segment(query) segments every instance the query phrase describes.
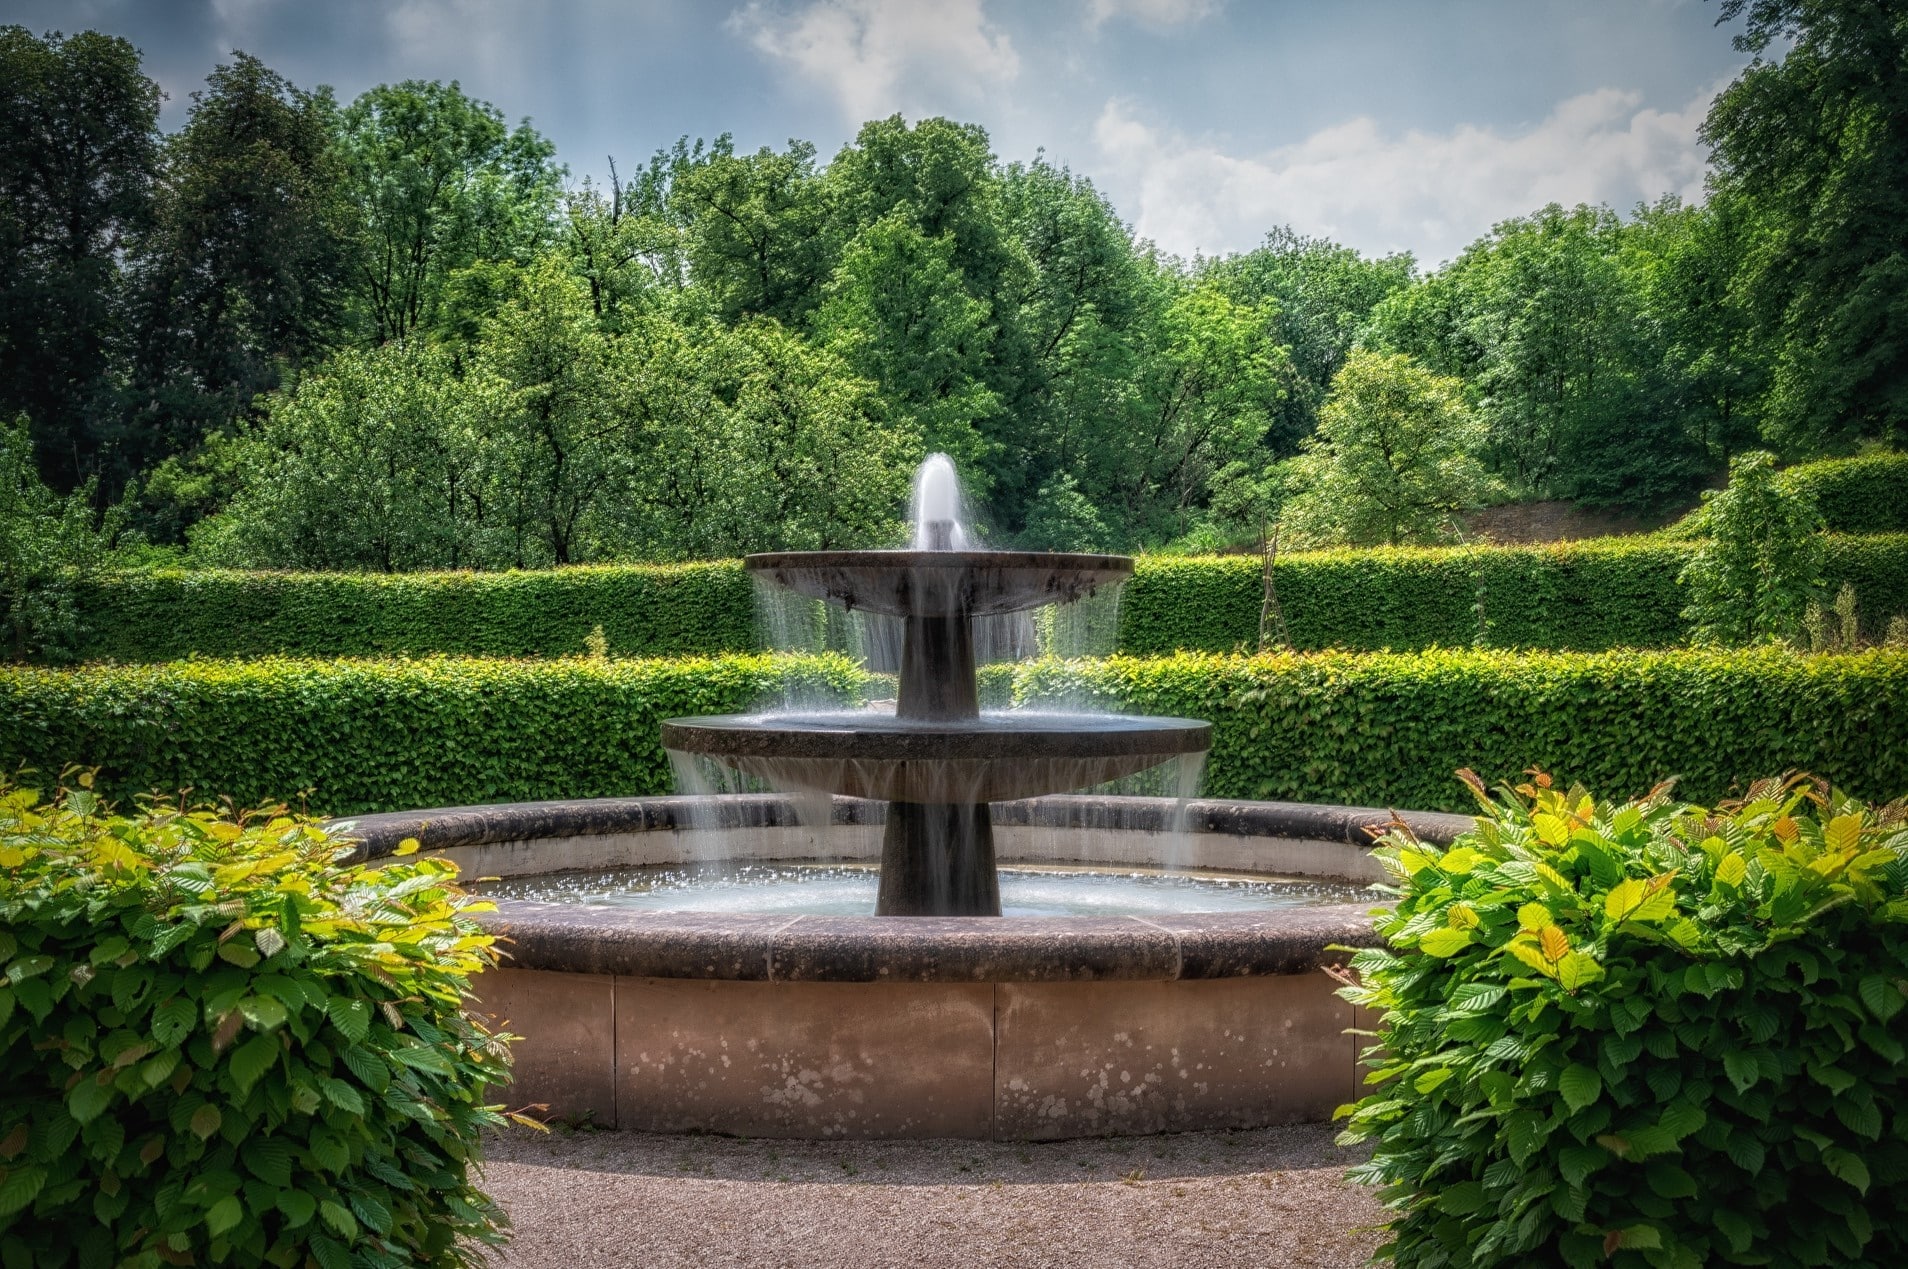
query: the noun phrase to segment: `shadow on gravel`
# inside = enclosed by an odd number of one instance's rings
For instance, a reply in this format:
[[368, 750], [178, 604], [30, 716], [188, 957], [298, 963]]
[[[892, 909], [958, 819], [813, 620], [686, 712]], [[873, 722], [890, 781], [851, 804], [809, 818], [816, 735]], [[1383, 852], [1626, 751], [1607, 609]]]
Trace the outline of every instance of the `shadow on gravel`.
[[1332, 1125], [1304, 1124], [1243, 1131], [1019, 1143], [944, 1139], [917, 1141], [814, 1141], [734, 1138], [708, 1135], [664, 1135], [557, 1127], [547, 1134], [516, 1128], [489, 1137], [486, 1157], [497, 1162], [643, 1177], [815, 1184], [909, 1185], [1042, 1185], [1115, 1181], [1144, 1182], [1288, 1171], [1341, 1170], [1363, 1160], [1365, 1151], [1337, 1147]]

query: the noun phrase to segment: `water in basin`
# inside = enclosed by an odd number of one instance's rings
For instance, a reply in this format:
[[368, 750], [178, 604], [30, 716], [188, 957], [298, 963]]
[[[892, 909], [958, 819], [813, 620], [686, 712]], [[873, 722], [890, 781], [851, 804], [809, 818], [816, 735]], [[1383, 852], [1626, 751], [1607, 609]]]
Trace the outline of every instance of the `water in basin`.
[[[774, 862], [691, 864], [561, 872], [506, 879], [471, 887], [494, 897], [608, 906], [645, 911], [692, 911], [728, 914], [867, 915], [875, 911], [879, 872], [873, 865]], [[1002, 866], [999, 871], [1003, 916], [1138, 916], [1201, 912], [1247, 912], [1284, 907], [1383, 900], [1381, 892], [1355, 883], [1231, 873]]]

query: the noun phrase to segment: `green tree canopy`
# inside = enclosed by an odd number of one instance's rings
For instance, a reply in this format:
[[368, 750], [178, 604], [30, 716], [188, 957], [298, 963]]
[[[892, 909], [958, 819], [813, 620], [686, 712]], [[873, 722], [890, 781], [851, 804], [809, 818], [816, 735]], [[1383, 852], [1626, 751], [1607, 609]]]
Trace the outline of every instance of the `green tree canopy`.
[[1735, 46], [1757, 58], [1713, 103], [1702, 133], [1714, 150], [1714, 188], [1749, 205], [1759, 222], [1762, 239], [1745, 257], [1746, 283], [1762, 335], [1775, 348], [1774, 381], [1768, 404], [1768, 435], [1791, 452], [1834, 450], [1862, 438], [1908, 439], [1908, 7], [1871, 0], [1722, 0], [1723, 21], [1746, 19]]
[[551, 240], [563, 169], [554, 161], [554, 147], [524, 122], [512, 130], [495, 107], [465, 95], [458, 85], [413, 80], [369, 90], [343, 111], [339, 127], [349, 195], [356, 207], [363, 235], [354, 288], [357, 316], [367, 338], [374, 342], [401, 339], [436, 322], [445, 286], [452, 273], [484, 260], [526, 261]]
[[136, 397], [123, 452], [137, 469], [195, 446], [208, 428], [225, 428], [244, 413], [256, 393], [275, 387], [286, 372], [320, 358], [339, 338], [354, 235], [341, 185], [342, 167], [333, 139], [335, 112], [328, 94], [301, 92], [253, 57], [241, 53], [211, 74], [183, 129], [169, 138], [156, 195], [155, 225], [141, 243], [133, 376]]
[[39, 470], [55, 490], [69, 492], [105, 466], [105, 450], [119, 430], [116, 351], [125, 323], [120, 259], [147, 226], [151, 213], [151, 189], [158, 161], [159, 87], [141, 72], [138, 53], [127, 40], [91, 32], [38, 39], [20, 26], [0, 27], [0, 415], [28, 417]]
[[1444, 540], [1455, 534], [1457, 513], [1479, 505], [1492, 486], [1478, 457], [1485, 430], [1466, 403], [1461, 382], [1422, 367], [1407, 356], [1359, 350], [1346, 360], [1321, 411], [1319, 431], [1296, 461], [1296, 478], [1303, 490], [1289, 505], [1288, 518], [1300, 535], [1320, 541], [1394, 545]]

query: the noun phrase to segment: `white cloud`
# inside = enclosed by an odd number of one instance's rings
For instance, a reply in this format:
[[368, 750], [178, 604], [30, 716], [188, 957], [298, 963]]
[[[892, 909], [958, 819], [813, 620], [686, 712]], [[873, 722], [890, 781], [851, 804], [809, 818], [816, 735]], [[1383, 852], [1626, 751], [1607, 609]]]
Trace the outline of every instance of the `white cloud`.
[[1289, 223], [1301, 233], [1330, 237], [1367, 251], [1411, 250], [1427, 266], [1452, 257], [1496, 222], [1552, 203], [1607, 202], [1621, 209], [1668, 192], [1699, 198], [1707, 154], [1696, 136], [1714, 90], [1704, 92], [1676, 111], [1643, 108], [1637, 93], [1608, 88], [1567, 99], [1538, 125], [1517, 133], [1465, 124], [1445, 133], [1384, 133], [1370, 118], [1356, 118], [1256, 155], [1236, 155], [1148, 122], [1123, 101], [1108, 101], [1097, 121], [1094, 134], [1109, 188], [1120, 205], [1134, 214], [1136, 231], [1178, 254], [1249, 249], [1274, 225]]
[[1162, 27], [1195, 23], [1215, 13], [1220, 6], [1221, 0], [1089, 0], [1087, 18], [1088, 26], [1095, 29], [1117, 17], [1128, 17], [1149, 25]]
[[853, 123], [894, 113], [930, 114], [954, 105], [987, 101], [988, 92], [1016, 78], [1020, 59], [1009, 37], [987, 20], [980, 0], [813, 0], [792, 10], [753, 0], [729, 18], [730, 29], [747, 37], [757, 50], [783, 63], [834, 96], [845, 119]]

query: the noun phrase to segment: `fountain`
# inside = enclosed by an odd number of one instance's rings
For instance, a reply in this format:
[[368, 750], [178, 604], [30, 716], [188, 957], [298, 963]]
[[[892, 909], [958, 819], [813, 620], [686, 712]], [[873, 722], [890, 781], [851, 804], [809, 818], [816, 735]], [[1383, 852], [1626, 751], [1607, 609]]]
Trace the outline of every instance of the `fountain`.
[[669, 750], [704, 756], [782, 789], [880, 800], [886, 802], [877, 915], [999, 916], [1001, 908], [989, 803], [1065, 792], [1110, 781], [1210, 747], [1210, 724], [1177, 718], [1032, 713], [981, 714], [976, 678], [974, 621], [1079, 599], [1128, 578], [1131, 558], [1105, 555], [974, 550], [959, 514], [959, 485], [946, 455], [933, 455], [917, 474], [911, 550], [786, 552], [750, 555], [745, 567], [784, 588], [846, 607], [900, 619], [904, 627], [897, 702], [892, 717], [857, 712], [682, 718], [662, 724], [662, 741]]
[[[483, 1009], [519, 1040], [510, 1099], [613, 1128], [796, 1137], [983, 1137], [1024, 1139], [1238, 1127], [1323, 1118], [1358, 1094], [1360, 1018], [1327, 972], [1348, 945], [1371, 945], [1371, 833], [1401, 819], [1423, 840], [1446, 843], [1470, 824], [1462, 817], [1367, 808], [1070, 793], [1206, 752], [1211, 725], [1188, 719], [980, 710], [975, 627], [1115, 587], [1133, 567], [1121, 556], [980, 550], [962, 523], [952, 465], [936, 457], [918, 474], [908, 550], [772, 552], [745, 561], [764, 583], [902, 628], [894, 707], [666, 720], [664, 745], [766, 791], [455, 807], [363, 817], [348, 827], [362, 858], [382, 858], [409, 837], [494, 889], [497, 911], [486, 917], [511, 959], [478, 982]], [[698, 880], [714, 861], [757, 878]], [[1002, 914], [1002, 867], [1016, 897]], [[819, 830], [831, 865], [817, 868]]]

